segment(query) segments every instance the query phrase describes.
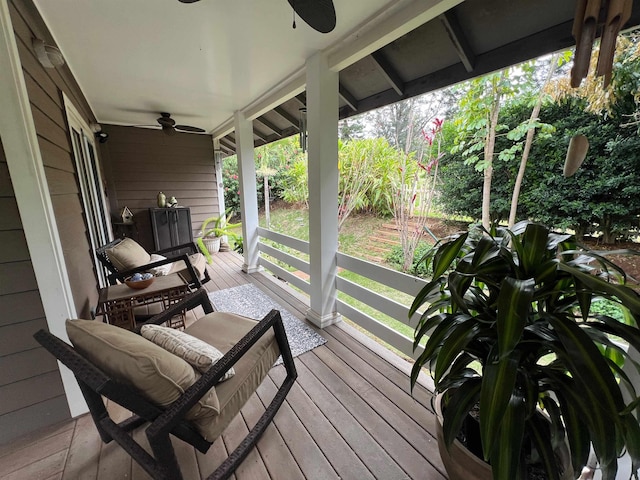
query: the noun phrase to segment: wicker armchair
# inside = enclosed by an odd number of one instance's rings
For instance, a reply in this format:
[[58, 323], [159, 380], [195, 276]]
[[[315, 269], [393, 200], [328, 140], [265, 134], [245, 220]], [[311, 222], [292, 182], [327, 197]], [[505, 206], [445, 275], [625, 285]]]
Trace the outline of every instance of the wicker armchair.
[[[113, 251], [114, 247], [118, 247], [124, 241], [136, 243], [138, 249], [144, 250], [137, 243], [130, 239], [126, 239], [118, 238], [107, 244], [97, 248], [95, 252], [96, 256], [100, 262], [108, 271], [108, 279], [110, 284], [114, 285], [118, 282], [123, 282], [125, 278], [130, 276], [137, 272], [145, 272], [157, 267], [172, 264], [175, 270], [182, 270], [188, 282], [196, 289], [211, 279], [205, 266], [206, 262], [204, 257], [198, 250], [194, 243], [189, 243], [154, 252], [152, 254], [164, 255], [166, 259], [149, 263], [148, 261], [142, 262], [143, 264], [127, 268], [118, 268], [109, 256], [108, 252]], [[201, 271], [200, 273], [193, 263], [202, 263]], [[152, 255], [147, 253], [149, 257]]]
[[[105, 443], [115, 440], [154, 479], [179, 480], [183, 478], [170, 438], [171, 434], [190, 444], [205, 454], [216, 438], [206, 439], [202, 433], [202, 424], [187, 419], [190, 410], [215, 388], [220, 400], [220, 414], [210, 419], [220, 424], [214, 427], [219, 436], [262, 381], [280, 352], [287, 375], [270, 405], [243, 441], [207, 479], [225, 479], [233, 473], [256, 443], [281, 406], [297, 375], [280, 314], [273, 309], [265, 318], [258, 322], [240, 317], [244, 322], [249, 321], [251, 326], [225, 355], [169, 405], [160, 407], [121, 380], [117, 380], [100, 368], [75, 348], [42, 329], [34, 335], [35, 339], [74, 373], [88, 405], [99, 434]], [[205, 289], [201, 289], [145, 323], [159, 325], [183, 309], [192, 309], [200, 305], [206, 315], [187, 328], [186, 332], [211, 331], [206, 320], [224, 320], [224, 315], [233, 315], [213, 311]], [[108, 415], [103, 396], [133, 412], [133, 417], [116, 424]], [[151, 447], [151, 455], [135, 441], [128, 432], [147, 424], [145, 432]], [[235, 381], [218, 382], [232, 366], [236, 372]], [[254, 366], [256, 357], [269, 358], [268, 365]], [[267, 343], [273, 351], [256, 354]], [[251, 390], [247, 391], [247, 383], [252, 380]], [[230, 329], [238, 331], [237, 321]], [[236, 395], [247, 397], [238, 401]], [[136, 337], [135, 333], [125, 332]]]

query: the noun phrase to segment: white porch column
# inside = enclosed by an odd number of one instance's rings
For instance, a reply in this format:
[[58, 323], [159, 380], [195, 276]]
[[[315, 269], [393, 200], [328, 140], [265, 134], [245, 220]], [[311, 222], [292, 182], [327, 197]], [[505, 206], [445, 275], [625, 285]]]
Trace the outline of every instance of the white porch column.
[[338, 233], [338, 73], [329, 69], [326, 54], [318, 53], [308, 59], [306, 63], [308, 146], [309, 227], [310, 271], [310, 308], [305, 316], [321, 329], [341, 319], [336, 311], [336, 288]]
[[219, 214], [224, 215], [226, 210], [224, 194], [224, 184], [222, 164], [223, 163], [221, 150], [220, 149], [220, 143], [219, 139], [213, 139], [214, 153], [214, 160], [216, 180], [217, 181], [215, 190], [217, 191]]
[[[67, 318], [77, 318], [71, 290], [42, 160], [25, 82], [6, 0], [0, 0], [0, 106], [0, 134], [21, 219], [49, 331], [64, 340], [68, 341], [64, 323]], [[75, 417], [88, 411], [87, 407], [78, 385], [71, 371], [59, 363], [62, 381], [71, 415]]]
[[254, 157], [253, 130], [251, 120], [247, 120], [243, 112], [237, 111], [234, 115], [234, 123], [236, 138], [236, 149], [238, 160], [239, 180], [241, 193], [240, 198], [244, 254], [243, 272], [252, 273], [260, 270], [258, 263], [258, 207], [256, 187], [256, 173]]

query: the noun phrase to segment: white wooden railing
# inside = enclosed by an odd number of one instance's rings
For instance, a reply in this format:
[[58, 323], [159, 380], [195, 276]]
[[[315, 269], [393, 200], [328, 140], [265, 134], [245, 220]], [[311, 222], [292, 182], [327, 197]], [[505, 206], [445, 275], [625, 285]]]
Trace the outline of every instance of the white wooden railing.
[[[347, 270], [414, 297], [426, 283], [424, 280], [344, 254], [337, 253], [337, 265], [340, 269]], [[413, 340], [364, 312], [339, 299], [336, 299], [337, 311], [343, 316], [405, 354], [414, 358], [422, 352], [421, 347], [413, 353]], [[337, 290], [400, 322], [414, 328], [420, 315], [416, 314], [410, 319], [408, 317], [409, 307], [349, 280], [338, 276], [336, 280]], [[258, 246], [259, 251], [299, 271], [309, 274], [310, 270], [308, 262], [265, 243], [261, 239], [267, 239], [306, 255], [310, 252], [308, 242], [262, 228], [257, 228], [260, 239]], [[258, 263], [268, 271], [309, 295], [309, 282], [261, 255]]]

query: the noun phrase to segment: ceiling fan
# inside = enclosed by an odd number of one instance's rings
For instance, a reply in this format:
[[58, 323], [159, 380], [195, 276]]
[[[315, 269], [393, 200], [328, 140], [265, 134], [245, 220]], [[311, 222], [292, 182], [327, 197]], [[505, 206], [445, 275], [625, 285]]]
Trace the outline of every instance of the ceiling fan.
[[186, 125], [176, 125], [175, 120], [171, 118], [170, 113], [165, 112], [161, 112], [160, 115], [161, 115], [157, 120], [158, 124], [162, 127], [163, 132], [168, 135], [174, 135], [178, 131], [190, 132], [199, 133], [203, 133], [206, 131], [204, 129], [192, 126]]
[[[295, 13], [299, 16], [312, 28], [321, 33], [329, 33], [336, 27], [336, 14], [333, 2], [332, 0], [288, 0]], [[194, 3], [200, 0], [178, 0], [182, 3]], [[293, 28], [296, 28], [295, 19], [294, 15]]]

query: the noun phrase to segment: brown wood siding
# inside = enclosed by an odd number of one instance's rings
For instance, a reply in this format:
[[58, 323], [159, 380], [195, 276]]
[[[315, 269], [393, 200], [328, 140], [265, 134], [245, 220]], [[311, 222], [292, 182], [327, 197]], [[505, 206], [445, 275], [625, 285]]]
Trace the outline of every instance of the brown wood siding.
[[[157, 206], [157, 195], [160, 190], [169, 198], [174, 195], [181, 206], [190, 207], [194, 239], [199, 231], [203, 220], [219, 213], [219, 206], [216, 185], [213, 145], [211, 136], [182, 133], [169, 136], [158, 130], [110, 125], [103, 125], [103, 130], [110, 135], [107, 143], [100, 144], [101, 156], [105, 165], [112, 212], [119, 213], [125, 205], [133, 212], [138, 234], [138, 240], [146, 249], [153, 249], [153, 243], [148, 208]], [[151, 124], [158, 114], [151, 112], [149, 116]]]
[[90, 122], [95, 120], [78, 86], [66, 67], [55, 69], [44, 69], [35, 57], [31, 43], [33, 38], [41, 38], [48, 42], [54, 42], [31, 1], [15, 1], [10, 4], [10, 11], [35, 125], [52, 203], [76, 309], [80, 317], [90, 318], [91, 310], [97, 304], [97, 283], [93, 262], [93, 252], [90, 246], [67, 125], [62, 92], [68, 96], [85, 119]]
[[0, 444], [7, 442], [18, 436], [46, 425], [64, 420], [70, 416], [57, 365], [53, 357], [35, 342], [32, 336], [39, 328], [46, 328], [46, 320], [31, 261], [4, 153], [0, 138], [0, 209], [3, 213], [0, 219], [0, 313]]
[[[70, 414], [55, 359], [36, 343], [32, 336], [39, 328], [48, 328], [7, 165], [0, 143], [0, 211], [4, 212], [0, 220], [0, 313], [0, 444], [8, 442], [20, 435], [69, 418]], [[48, 184], [76, 308], [81, 316], [89, 316], [90, 308], [97, 303], [96, 281], [75, 170], [75, 165], [71, 152], [62, 92], [69, 97], [84, 118], [90, 122], [95, 120], [85, 99], [67, 67], [55, 69], [43, 69], [33, 53], [32, 38], [42, 38], [48, 43], [55, 43], [31, 0], [11, 0], [9, 4], [10, 13]]]

